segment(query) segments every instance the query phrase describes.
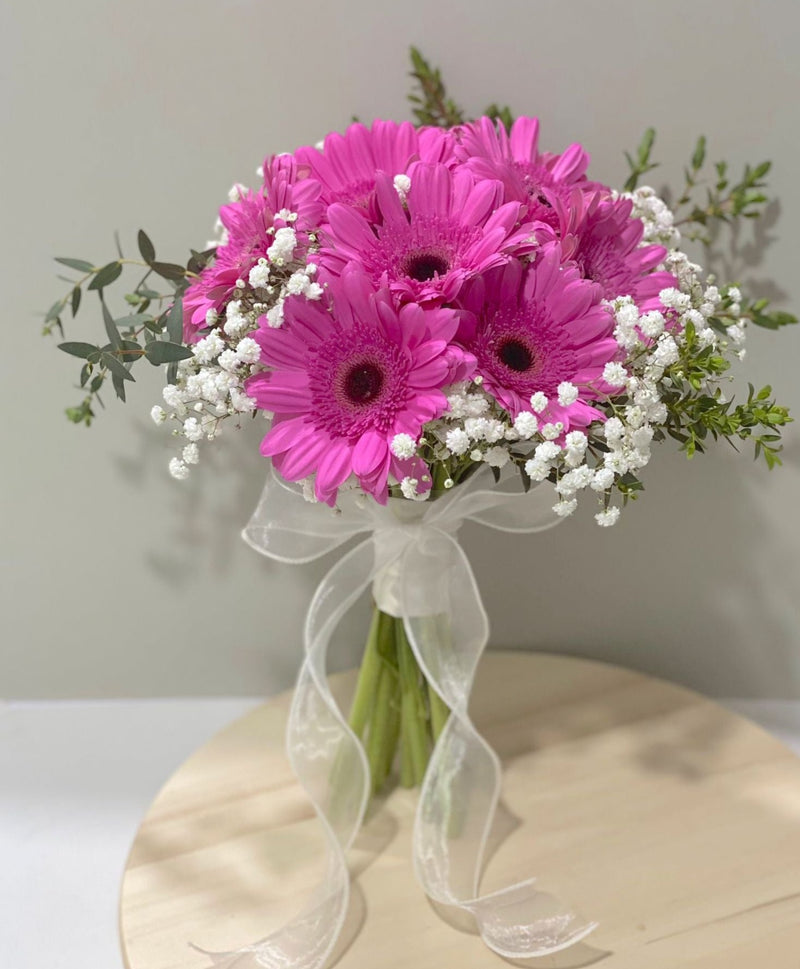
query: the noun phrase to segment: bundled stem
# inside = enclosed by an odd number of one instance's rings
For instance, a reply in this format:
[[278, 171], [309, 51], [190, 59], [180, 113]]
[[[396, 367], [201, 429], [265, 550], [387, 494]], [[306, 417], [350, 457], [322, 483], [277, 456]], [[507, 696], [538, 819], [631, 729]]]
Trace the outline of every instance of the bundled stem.
[[370, 768], [373, 794], [380, 792], [390, 777], [399, 749], [400, 759], [400, 783], [406, 787], [421, 786], [433, 747], [450, 715], [447, 706], [427, 682], [419, 667], [406, 635], [402, 620], [388, 615], [375, 606], [349, 718], [350, 726], [364, 744]]

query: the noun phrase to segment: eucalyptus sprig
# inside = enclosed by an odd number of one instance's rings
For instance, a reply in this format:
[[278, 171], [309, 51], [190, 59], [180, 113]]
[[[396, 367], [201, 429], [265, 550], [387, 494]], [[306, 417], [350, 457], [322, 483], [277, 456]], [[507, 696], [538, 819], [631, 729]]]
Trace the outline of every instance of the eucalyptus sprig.
[[[98, 267], [86, 260], [69, 257], [57, 257], [56, 262], [81, 274], [78, 278], [60, 277], [70, 284], [70, 290], [50, 307], [46, 315], [43, 332], [50, 335], [56, 328], [64, 337], [63, 317], [68, 307], [73, 319], [86, 304], [84, 293], [97, 293], [106, 341], [101, 343], [70, 341], [59, 343], [59, 349], [84, 361], [80, 371], [79, 384], [86, 394], [77, 405], [66, 409], [67, 418], [75, 423], [90, 425], [95, 416], [95, 406], [104, 406], [100, 393], [109, 377], [118, 399], [126, 400], [126, 382], [136, 382], [131, 370], [138, 360], [146, 359], [155, 367], [166, 366], [168, 382], [174, 382], [176, 362], [191, 356], [191, 349], [182, 344], [182, 297], [187, 287], [207, 263], [214, 251], [197, 252], [193, 250], [186, 266], [157, 260], [154, 246], [147, 234], [141, 229], [138, 234], [139, 259], [125, 258], [120, 249], [120, 257]], [[121, 278], [126, 267], [140, 270], [140, 279], [123, 295], [128, 311], [118, 316], [112, 314], [107, 301], [107, 290]], [[167, 290], [152, 288], [154, 276], [167, 283]]]

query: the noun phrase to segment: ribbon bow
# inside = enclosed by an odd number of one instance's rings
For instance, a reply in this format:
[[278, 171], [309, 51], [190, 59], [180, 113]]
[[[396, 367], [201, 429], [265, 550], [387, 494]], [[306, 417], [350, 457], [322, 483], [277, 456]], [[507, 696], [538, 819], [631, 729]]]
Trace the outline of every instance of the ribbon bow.
[[[573, 945], [596, 927], [581, 920], [554, 897], [534, 888], [534, 878], [481, 897], [478, 890], [484, 853], [500, 791], [501, 763], [469, 719], [468, 703], [477, 664], [488, 639], [488, 621], [470, 564], [455, 535], [466, 519], [503, 531], [529, 533], [548, 529], [560, 520], [552, 514], [550, 489], [534, 489], [529, 493], [480, 487], [486, 476], [479, 474], [436, 501], [424, 502], [390, 499], [386, 508], [353, 493], [344, 493], [336, 510], [303, 501], [298, 490], [271, 473], [257, 508], [242, 536], [254, 549], [280, 562], [304, 563], [315, 559], [364, 531], [370, 535], [341, 558], [320, 582], [309, 608], [304, 629], [305, 655], [290, 710], [286, 743], [291, 765], [312, 803], [326, 834], [328, 852], [326, 875], [302, 913], [264, 940], [234, 952], [211, 954], [215, 966], [276, 969], [320, 969], [334, 947], [347, 913], [349, 880], [345, 856], [362, 823], [370, 791], [369, 767], [362, 745], [350, 729], [330, 691], [326, 674], [326, 655], [332, 633], [345, 613], [371, 585], [378, 608], [401, 619], [421, 671], [452, 712], [432, 753], [420, 796], [413, 834], [413, 857], [417, 878], [432, 901], [471, 913], [487, 946], [509, 959], [541, 956]], [[449, 635], [439, 636], [432, 616], [449, 619]]]

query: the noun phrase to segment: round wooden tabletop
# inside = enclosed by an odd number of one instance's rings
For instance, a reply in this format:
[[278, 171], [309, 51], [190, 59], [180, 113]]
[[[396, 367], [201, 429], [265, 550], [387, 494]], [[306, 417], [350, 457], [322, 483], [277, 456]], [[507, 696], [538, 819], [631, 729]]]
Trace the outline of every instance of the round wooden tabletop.
[[[499, 823], [503, 836], [487, 868], [484, 891], [536, 874], [543, 889], [555, 892], [600, 926], [584, 943], [554, 955], [519, 963], [545, 969], [601, 965], [606, 969], [800, 969], [800, 760], [761, 728], [682, 688], [609, 665], [553, 655], [490, 652], [482, 661], [471, 707], [476, 723], [504, 763], [503, 803]], [[127, 969], [206, 969], [210, 961], [188, 943], [213, 951], [235, 949], [261, 938], [293, 915], [322, 872], [323, 844], [316, 820], [284, 757], [283, 732], [290, 694], [281, 694], [225, 729], [188, 759], [157, 796], [139, 829], [127, 863], [121, 894], [121, 938]], [[417, 793], [397, 788], [373, 807], [350, 855], [353, 889], [347, 924], [331, 964], [346, 969], [484, 969], [505, 964], [469, 928], [446, 923], [416, 885], [410, 860], [410, 833]], [[332, 677], [336, 697], [346, 704], [353, 686], [353, 673]]]

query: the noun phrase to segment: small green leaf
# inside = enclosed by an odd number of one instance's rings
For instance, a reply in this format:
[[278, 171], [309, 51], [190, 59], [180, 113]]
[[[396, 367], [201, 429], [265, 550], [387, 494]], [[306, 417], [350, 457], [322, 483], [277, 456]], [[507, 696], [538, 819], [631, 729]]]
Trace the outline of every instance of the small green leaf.
[[120, 340], [119, 332], [113, 318], [110, 313], [105, 303], [101, 298], [102, 313], [105, 327], [108, 338], [111, 344], [115, 349], [119, 346]]
[[63, 257], [55, 257], [55, 261], [78, 271], [85, 273], [90, 273], [94, 271], [94, 267], [93, 264], [85, 260]]
[[124, 380], [115, 374], [112, 374], [112, 382], [117, 398], [124, 402], [126, 401], [126, 396]]
[[64, 300], [59, 300], [50, 307], [45, 316], [45, 323], [56, 320], [62, 311], [64, 304]]
[[71, 355], [84, 359], [88, 359], [90, 355], [99, 350], [99, 347], [83, 342], [66, 342], [58, 345], [58, 348]]
[[701, 135], [698, 139], [692, 158], [692, 166], [695, 171], [699, 170], [704, 165], [706, 150], [706, 137]]
[[184, 345], [167, 341], [154, 340], [145, 347], [145, 354], [150, 363], [156, 366], [160, 366], [166, 363], [170, 363], [189, 358], [193, 355], [193, 351]]
[[71, 295], [71, 310], [73, 318], [75, 317], [78, 311], [81, 301], [82, 292], [80, 286], [75, 286]]
[[154, 272], [166, 279], [171, 280], [183, 280], [185, 276], [185, 268], [177, 264], [153, 261], [150, 265]]
[[149, 264], [155, 260], [156, 253], [153, 244], [148, 236], [141, 228], [138, 233], [138, 247], [144, 261]]
[[166, 327], [169, 338], [174, 343], [181, 343], [183, 332], [183, 312], [182, 299], [178, 296], [167, 314]]
[[99, 290], [113, 282], [122, 274], [122, 266], [117, 260], [106, 265], [99, 270], [89, 284], [88, 289], [93, 290]]

